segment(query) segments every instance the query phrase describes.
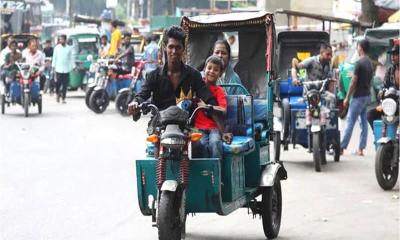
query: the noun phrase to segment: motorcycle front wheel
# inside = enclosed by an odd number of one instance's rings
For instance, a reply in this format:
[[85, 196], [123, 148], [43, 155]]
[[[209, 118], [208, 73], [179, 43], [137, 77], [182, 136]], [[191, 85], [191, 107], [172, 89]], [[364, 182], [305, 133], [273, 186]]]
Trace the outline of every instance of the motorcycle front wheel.
[[119, 93], [116, 97], [115, 101], [115, 105], [117, 110], [122, 116], [126, 116], [128, 115], [127, 111], [128, 107], [128, 105], [132, 99], [134, 95], [130, 92], [126, 91], [125, 92]]
[[375, 164], [375, 172], [378, 183], [382, 189], [386, 190], [390, 190], [394, 187], [396, 183], [398, 178], [399, 169], [398, 162], [395, 167], [391, 164], [394, 152], [394, 147], [393, 143], [384, 143], [379, 145], [376, 155]]
[[107, 108], [110, 100], [107, 93], [104, 89], [99, 89], [101, 90], [95, 90], [91, 95], [89, 101], [89, 105], [91, 110], [99, 114], [104, 112]]
[[30, 99], [30, 95], [29, 93], [25, 93], [24, 96], [23, 100], [24, 116], [27, 117], [29, 116], [29, 109]]
[[184, 233], [183, 229], [185, 224], [184, 222], [182, 223], [180, 219], [179, 209], [180, 203], [180, 199], [177, 192], [166, 191], [162, 191], [161, 194], [159, 203], [158, 208], [158, 215], [157, 220], [158, 232], [159, 240], [180, 240]]
[[[322, 140], [320, 132], [317, 132], [313, 133], [312, 147], [313, 151], [313, 159], [316, 173], [321, 171], [321, 165], [322, 159], [321, 150], [323, 143], [322, 145]], [[324, 149], [323, 149], [324, 151], [326, 150]]]

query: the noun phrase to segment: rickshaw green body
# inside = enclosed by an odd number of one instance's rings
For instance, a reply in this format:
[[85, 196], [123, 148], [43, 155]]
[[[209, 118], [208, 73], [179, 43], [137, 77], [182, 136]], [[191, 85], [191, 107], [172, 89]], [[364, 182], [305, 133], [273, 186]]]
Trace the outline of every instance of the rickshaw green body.
[[[400, 23], [387, 23], [382, 26], [377, 28], [367, 29], [363, 37], [356, 38], [350, 51], [348, 57], [344, 63], [339, 66], [340, 78], [340, 90], [337, 95], [339, 100], [343, 100], [345, 98], [350, 86], [350, 83], [354, 72], [355, 64], [358, 59], [357, 49], [357, 40], [360, 40], [364, 38], [368, 40], [370, 44], [370, 50], [368, 51], [368, 55], [372, 61], [375, 67], [377, 63], [379, 57], [383, 54], [388, 50], [390, 45], [389, 40], [398, 37], [400, 34]], [[377, 102], [376, 95], [379, 90], [380, 90], [383, 84], [383, 80], [376, 76], [374, 76], [372, 84], [372, 89], [371, 99], [371, 103]], [[386, 58], [385, 66], [390, 66], [390, 58], [388, 55]]]
[[[67, 37], [67, 39], [72, 39], [73, 57], [75, 62], [76, 70], [70, 72], [69, 89], [74, 90], [80, 88], [84, 88], [87, 83], [87, 79], [85, 79], [85, 72], [89, 69], [92, 62], [98, 59], [98, 56], [100, 44], [100, 34], [97, 29], [92, 27], [79, 26], [74, 28], [64, 29], [57, 32], [57, 37], [64, 33]], [[90, 54], [93, 60], [89, 61], [87, 58]]]
[[[239, 32], [239, 57], [235, 69], [241, 78], [243, 84], [249, 91], [239, 95], [227, 95], [228, 108], [227, 113], [227, 124], [235, 125], [235, 115], [231, 119], [229, 115], [236, 111], [243, 111], [245, 132], [241, 134], [234, 134], [234, 139], [231, 145], [224, 144], [223, 159], [205, 158], [194, 158], [190, 159], [189, 181], [186, 196], [186, 213], [216, 213], [220, 215], [226, 215], [241, 207], [249, 207], [251, 201], [261, 194], [263, 188], [274, 186], [275, 178], [286, 179], [286, 172], [281, 164], [274, 162], [270, 155], [270, 135], [273, 130], [273, 82], [270, 75], [273, 66], [275, 37], [273, 15], [265, 12], [260, 13], [205, 16], [190, 18], [183, 18], [182, 27], [188, 32], [186, 58], [186, 63], [197, 69], [211, 53], [214, 42], [225, 32]], [[154, 206], [159, 190], [156, 184], [156, 170], [157, 160], [151, 156], [136, 161], [137, 187], [139, 206], [143, 215], [152, 215]], [[179, 166], [169, 166], [179, 164], [179, 161], [167, 161], [167, 180], [179, 180]], [[256, 125], [255, 112], [255, 101], [263, 107], [264, 114], [260, 124]], [[241, 85], [227, 84], [221, 87], [242, 87]], [[241, 102], [238, 106], [230, 103]], [[255, 44], [247, 44], [251, 39]], [[173, 173], [170, 169], [178, 169]], [[241, 110], [239, 106], [244, 106]]]

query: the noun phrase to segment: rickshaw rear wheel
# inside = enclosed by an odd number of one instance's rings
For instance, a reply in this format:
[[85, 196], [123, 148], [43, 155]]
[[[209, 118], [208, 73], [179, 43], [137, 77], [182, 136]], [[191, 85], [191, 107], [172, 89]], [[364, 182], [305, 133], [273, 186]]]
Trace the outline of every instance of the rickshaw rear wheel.
[[399, 167], [398, 162], [395, 166], [391, 166], [391, 162], [393, 157], [394, 152], [394, 148], [393, 143], [387, 143], [385, 144], [380, 144], [377, 150], [375, 162], [375, 172], [378, 183], [383, 190], [391, 190], [395, 185], [398, 179]]
[[282, 100], [282, 105], [283, 111], [282, 109], [283, 123], [283, 138], [282, 140], [286, 142], [288, 141], [290, 128], [290, 107], [289, 100], [286, 98]]
[[265, 236], [269, 239], [272, 239], [277, 237], [279, 233], [281, 221], [282, 207], [282, 201], [281, 186], [279, 177], [277, 176], [273, 186], [265, 189], [262, 195], [262, 211], [261, 215], [262, 215], [263, 228]]
[[180, 221], [179, 208], [180, 202], [177, 196], [177, 192], [163, 191], [161, 193], [158, 209], [158, 214], [157, 221], [159, 240], [180, 240], [183, 229], [181, 228], [183, 227]]
[[[322, 144], [319, 132], [315, 132], [314, 134], [313, 132], [313, 141], [312, 139], [313, 145], [313, 159], [316, 173], [321, 171], [321, 146]], [[325, 152], [325, 149], [324, 150]]]
[[37, 104], [38, 106], [38, 114], [42, 114], [42, 97], [40, 96], [39, 95]]
[[1, 113], [4, 114], [5, 114], [5, 103], [6, 105], [5, 99], [5, 95], [1, 95]]
[[276, 133], [275, 131], [273, 136], [274, 150], [274, 159], [277, 163], [280, 159], [280, 155], [281, 143], [281, 137], [280, 137], [281, 135], [280, 131], [276, 131]]

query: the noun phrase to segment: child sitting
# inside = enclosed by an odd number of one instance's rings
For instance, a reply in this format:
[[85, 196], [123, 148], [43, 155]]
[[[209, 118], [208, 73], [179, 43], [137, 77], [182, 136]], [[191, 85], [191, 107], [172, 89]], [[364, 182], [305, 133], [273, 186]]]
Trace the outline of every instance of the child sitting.
[[[200, 141], [201, 146], [196, 147], [198, 152], [201, 157], [222, 158], [222, 153], [223, 149], [221, 135], [223, 131], [221, 115], [225, 115], [227, 106], [227, 102], [223, 88], [216, 85], [218, 79], [221, 77], [224, 66], [222, 59], [216, 56], [211, 56], [206, 60], [204, 72], [204, 80], [209, 90], [212, 94], [217, 102], [217, 106], [211, 106], [215, 111], [208, 115], [203, 111], [199, 111], [196, 115], [194, 125], [203, 135]], [[207, 106], [201, 99], [197, 106]]]

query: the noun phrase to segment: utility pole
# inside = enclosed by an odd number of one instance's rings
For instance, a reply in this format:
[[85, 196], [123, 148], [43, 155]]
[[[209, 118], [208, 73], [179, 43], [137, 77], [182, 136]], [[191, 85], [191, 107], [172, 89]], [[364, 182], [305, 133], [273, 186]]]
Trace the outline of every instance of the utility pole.
[[127, 9], [126, 14], [128, 19], [132, 18], [131, 17], [131, 11], [132, 7], [131, 0], [127, 0]]
[[147, 0], [147, 17], [150, 21], [150, 19], [153, 14], [153, 4], [152, 0]]
[[66, 11], [68, 18], [69, 16], [69, 26], [72, 27], [73, 20], [72, 5], [72, 0], [66, 0], [66, 9], [67, 13]]

